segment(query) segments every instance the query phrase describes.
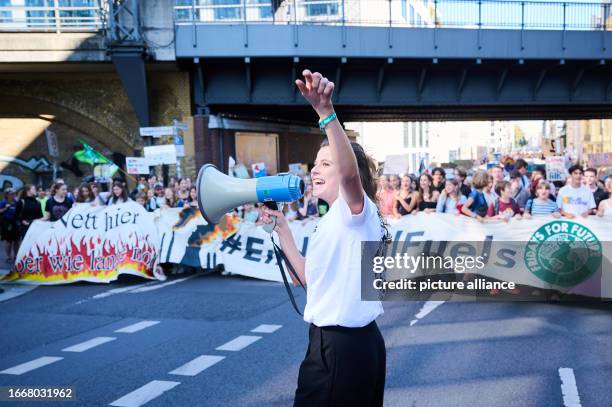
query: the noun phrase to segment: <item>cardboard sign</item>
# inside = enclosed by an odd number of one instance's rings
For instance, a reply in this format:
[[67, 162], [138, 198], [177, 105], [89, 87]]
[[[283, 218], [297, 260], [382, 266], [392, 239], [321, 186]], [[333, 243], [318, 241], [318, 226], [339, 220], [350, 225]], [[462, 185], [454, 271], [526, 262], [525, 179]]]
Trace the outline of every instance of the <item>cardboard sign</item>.
[[253, 175], [255, 178], [267, 176], [267, 171], [264, 162], [262, 162], [258, 163], [252, 164], [252, 167]]
[[542, 153], [545, 157], [552, 156], [563, 154], [564, 148], [563, 138], [548, 139], [544, 138], [541, 145]]
[[546, 172], [547, 180], [552, 182], [555, 181], [564, 181], [569, 175], [565, 166], [565, 156], [547, 156], [546, 159]]
[[383, 173], [385, 175], [394, 175], [405, 174], [409, 173], [409, 168], [410, 156], [407, 154], [400, 155], [390, 155], [386, 156], [384, 164]]
[[288, 172], [294, 175], [299, 176], [303, 176], [307, 174], [307, 166], [306, 164], [298, 163], [292, 163], [288, 165], [289, 170]]
[[143, 157], [126, 157], [126, 169], [128, 174], [149, 174], [150, 170], [149, 171], [149, 166], [147, 158]]

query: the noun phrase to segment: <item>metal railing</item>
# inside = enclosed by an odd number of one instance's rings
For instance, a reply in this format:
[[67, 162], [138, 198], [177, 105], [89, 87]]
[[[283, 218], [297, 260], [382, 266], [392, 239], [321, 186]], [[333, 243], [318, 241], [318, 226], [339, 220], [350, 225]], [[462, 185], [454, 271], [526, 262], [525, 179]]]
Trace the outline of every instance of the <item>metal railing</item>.
[[286, 24], [312, 24], [372, 26], [501, 29], [592, 30], [607, 30], [612, 24], [612, 0], [597, 2], [538, 0], [523, 1], [517, 0], [284, 0], [280, 1], [266, 0], [175, 0], [175, 21], [176, 25], [221, 24], [255, 24], [259, 23]]
[[106, 0], [0, 0], [0, 31], [8, 31], [61, 32], [98, 31], [104, 29]]

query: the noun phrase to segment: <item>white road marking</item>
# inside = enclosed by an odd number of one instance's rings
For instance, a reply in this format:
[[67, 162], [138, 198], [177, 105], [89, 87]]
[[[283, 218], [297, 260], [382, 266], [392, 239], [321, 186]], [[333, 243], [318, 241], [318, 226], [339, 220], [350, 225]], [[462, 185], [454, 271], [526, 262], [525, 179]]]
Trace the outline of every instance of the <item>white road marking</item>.
[[67, 352], [82, 352], [103, 344], [112, 341], [116, 339], [115, 337], [97, 337], [78, 344], [62, 349], [62, 351]]
[[206, 355], [202, 355], [172, 371], [168, 374], [187, 376], [194, 376], [224, 359], [226, 357], [222, 356]]
[[155, 280], [151, 282], [146, 283], [125, 287], [112, 289], [102, 293], [93, 296], [92, 299], [99, 299], [108, 297], [114, 295], [127, 292], [134, 290], [157, 283]]
[[154, 380], [109, 404], [112, 406], [121, 407], [136, 407], [141, 406], [180, 384], [180, 382]]
[[0, 286], [1, 290], [0, 291], [0, 302], [2, 302], [19, 296], [27, 293], [39, 287], [40, 286], [34, 285], [11, 285], [5, 284]]
[[251, 330], [251, 332], [258, 333], [272, 333], [274, 332], [282, 327], [282, 325], [263, 324]]
[[575, 375], [572, 368], [559, 368], [558, 372], [561, 380], [561, 389], [563, 396], [564, 407], [581, 407], [580, 399], [576, 383]]
[[239, 351], [250, 345], [263, 337], [257, 336], [242, 335], [216, 348], [216, 350], [227, 351]]
[[57, 357], [45, 356], [7, 369], [0, 372], [0, 374], [20, 375], [44, 366], [45, 366], [63, 359], [63, 357]]
[[95, 295], [91, 297], [77, 301], [74, 305], [78, 305], [93, 299], [99, 299], [106, 298], [110, 296], [128, 292], [139, 288], [151, 285], [157, 283], [157, 281], [151, 281], [146, 283], [124, 287], [112, 289]]
[[160, 321], [143, 321], [130, 325], [124, 327], [116, 330], [113, 332], [120, 333], [133, 333], [142, 330], [160, 323]]
[[197, 274], [195, 274], [184, 278], [173, 280], [165, 283], [153, 285], [151, 286], [139, 288], [135, 290], [130, 291], [129, 293], [133, 294], [134, 293], [139, 293], [151, 291], [166, 287], [195, 277], [200, 276]]
[[445, 302], [446, 301], [439, 301], [429, 300], [431, 301], [426, 301], [422, 308], [419, 311], [415, 316], [416, 319], [414, 319], [410, 322], [410, 326], [412, 326], [418, 322], [418, 320], [422, 319], [423, 318]]

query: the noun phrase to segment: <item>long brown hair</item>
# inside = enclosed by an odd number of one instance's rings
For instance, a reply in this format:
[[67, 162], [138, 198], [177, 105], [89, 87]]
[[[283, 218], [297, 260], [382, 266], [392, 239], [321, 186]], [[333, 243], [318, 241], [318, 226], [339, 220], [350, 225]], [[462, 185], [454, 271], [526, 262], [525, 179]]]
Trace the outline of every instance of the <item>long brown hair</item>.
[[[76, 198], [76, 202], [79, 203], [92, 202], [95, 198], [95, 196], [94, 196], [90, 186], [86, 183], [84, 183], [79, 186], [78, 191]], [[88, 200], [85, 199], [82, 192], [84, 189], [88, 191]]]
[[[376, 194], [377, 190], [377, 165], [373, 158], [366, 154], [362, 146], [355, 142], [350, 142], [351, 146], [357, 162], [360, 178], [363, 189], [366, 194], [373, 202], [377, 202]], [[321, 143], [321, 147], [329, 146], [329, 142], [326, 137]]]

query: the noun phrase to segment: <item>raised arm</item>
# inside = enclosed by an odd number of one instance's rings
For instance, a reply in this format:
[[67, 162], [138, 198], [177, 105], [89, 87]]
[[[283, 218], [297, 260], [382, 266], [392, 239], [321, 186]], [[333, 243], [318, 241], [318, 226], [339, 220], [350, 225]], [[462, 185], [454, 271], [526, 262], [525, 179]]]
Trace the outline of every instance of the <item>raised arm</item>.
[[[332, 159], [337, 166], [340, 177], [340, 191], [342, 196], [346, 201], [352, 213], [357, 214], [362, 212], [363, 208], [364, 192], [361, 184], [357, 162], [348, 138], [338, 119], [334, 119], [326, 125], [325, 129], [331, 151]], [[303, 71], [304, 80], [297, 79], [295, 83], [303, 96], [311, 105], [321, 120], [331, 117], [335, 112], [331, 101], [334, 88], [334, 84], [318, 72], [313, 73], [307, 69]]]

